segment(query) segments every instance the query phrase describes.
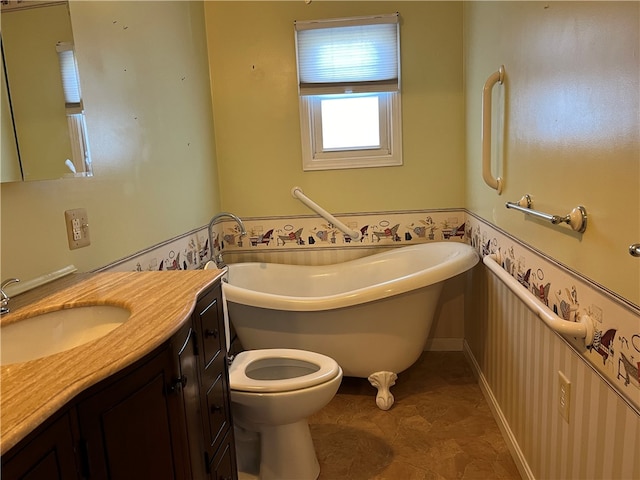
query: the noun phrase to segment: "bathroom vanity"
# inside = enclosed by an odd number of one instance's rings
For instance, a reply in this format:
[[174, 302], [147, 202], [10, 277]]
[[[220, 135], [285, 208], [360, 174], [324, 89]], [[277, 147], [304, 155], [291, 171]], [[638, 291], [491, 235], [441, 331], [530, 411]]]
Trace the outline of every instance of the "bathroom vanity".
[[17, 321], [50, 304], [69, 305], [70, 301], [123, 305], [132, 312], [125, 323], [100, 339], [64, 352], [23, 363], [2, 366], [1, 426], [2, 430], [2, 475], [4, 479], [142, 479], [237, 479], [237, 473], [230, 407], [228, 373], [219, 271], [196, 271], [192, 272], [143, 272], [95, 274], [80, 282], [22, 306], [2, 318]]

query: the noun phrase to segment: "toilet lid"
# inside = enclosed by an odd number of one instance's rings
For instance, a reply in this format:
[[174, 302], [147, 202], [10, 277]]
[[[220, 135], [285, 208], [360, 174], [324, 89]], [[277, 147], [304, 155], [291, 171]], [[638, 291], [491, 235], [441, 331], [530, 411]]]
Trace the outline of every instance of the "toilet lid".
[[336, 361], [329, 357], [318, 353], [293, 349], [263, 349], [245, 351], [236, 355], [229, 369], [230, 390], [261, 393], [273, 393], [297, 390], [314, 386], [327, 382], [338, 376], [340, 369]]

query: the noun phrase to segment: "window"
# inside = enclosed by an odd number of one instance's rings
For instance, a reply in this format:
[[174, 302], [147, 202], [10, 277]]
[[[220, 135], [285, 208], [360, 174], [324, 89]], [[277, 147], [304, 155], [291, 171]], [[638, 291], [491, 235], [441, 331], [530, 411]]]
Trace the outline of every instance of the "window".
[[400, 79], [398, 13], [390, 15], [301, 22], [295, 23], [304, 170], [314, 170], [402, 165]]
[[60, 70], [65, 101], [65, 106], [71, 143], [72, 157], [65, 162], [71, 173], [81, 176], [92, 176], [91, 160], [86, 130], [85, 117], [81, 95], [77, 63], [75, 57], [74, 44], [67, 42], [58, 42], [56, 46], [60, 65]]

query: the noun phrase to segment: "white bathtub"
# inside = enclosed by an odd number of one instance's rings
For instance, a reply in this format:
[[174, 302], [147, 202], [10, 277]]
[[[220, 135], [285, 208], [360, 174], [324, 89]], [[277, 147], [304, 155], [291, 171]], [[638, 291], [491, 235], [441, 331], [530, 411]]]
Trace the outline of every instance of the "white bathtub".
[[394, 401], [388, 389], [395, 381], [396, 375], [411, 366], [422, 353], [433, 319], [443, 281], [468, 270], [478, 262], [478, 256], [472, 247], [462, 243], [450, 241], [407, 246], [342, 263], [322, 266], [307, 266], [264, 263], [239, 263], [230, 265], [223, 287], [229, 317], [245, 349], [294, 348], [319, 352], [334, 358], [341, 366], [345, 375], [368, 378], [379, 390], [377, 401], [380, 408], [388, 409]]

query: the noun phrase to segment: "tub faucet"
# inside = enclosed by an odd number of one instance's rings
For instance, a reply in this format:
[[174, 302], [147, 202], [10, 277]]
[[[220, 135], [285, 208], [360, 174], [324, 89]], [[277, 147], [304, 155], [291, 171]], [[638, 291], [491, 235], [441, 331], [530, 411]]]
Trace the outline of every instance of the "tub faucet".
[[216, 264], [217, 268], [221, 269], [227, 266], [226, 265], [222, 256], [222, 251], [216, 256], [214, 256], [213, 239], [213, 227], [220, 219], [225, 218], [230, 218], [235, 221], [238, 225], [240, 230], [240, 237], [245, 236], [247, 233], [244, 224], [241, 219], [237, 216], [231, 213], [226, 212], [222, 212], [215, 215], [210, 221], [208, 227], [209, 242], [209, 246], [211, 250], [211, 258]]
[[10, 312], [9, 303], [10, 297], [3, 290], [10, 284], [19, 282], [20, 280], [16, 278], [11, 278], [2, 282], [0, 288], [0, 314], [5, 314]]

